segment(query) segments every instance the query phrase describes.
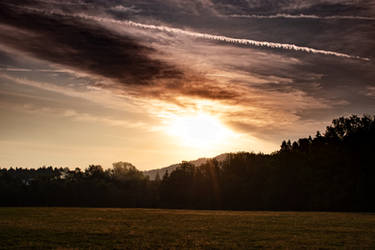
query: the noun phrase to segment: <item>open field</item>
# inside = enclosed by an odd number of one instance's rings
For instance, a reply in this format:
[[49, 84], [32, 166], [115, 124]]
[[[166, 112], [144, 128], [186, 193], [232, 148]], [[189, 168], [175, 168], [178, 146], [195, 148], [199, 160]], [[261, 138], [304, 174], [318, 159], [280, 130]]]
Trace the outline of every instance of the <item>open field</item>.
[[0, 208], [0, 248], [104, 248], [116, 248], [127, 249], [148, 248], [152, 249], [163, 248], [173, 249], [182, 248], [218, 248], [222, 249], [239, 248], [324, 248], [375, 248], [375, 214], [336, 213], [294, 212], [248, 212], [214, 211], [168, 210], [145, 209], [60, 208]]

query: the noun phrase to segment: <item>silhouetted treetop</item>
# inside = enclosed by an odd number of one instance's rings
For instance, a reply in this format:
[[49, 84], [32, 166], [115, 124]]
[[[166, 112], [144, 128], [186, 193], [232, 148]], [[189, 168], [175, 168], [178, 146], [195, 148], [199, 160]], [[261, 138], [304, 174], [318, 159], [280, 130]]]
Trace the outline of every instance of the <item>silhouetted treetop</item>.
[[113, 164], [113, 168], [105, 170], [99, 165], [91, 165], [84, 170], [76, 169], [44, 167], [37, 169], [24, 169], [20, 168], [0, 169], [0, 206], [84, 206], [117, 207], [146, 207], [208, 209], [305, 210], [350, 211], [368, 211], [375, 212], [375, 169], [374, 160], [375, 136], [375, 117], [366, 115], [361, 117], [354, 115], [335, 119], [323, 133], [317, 132], [315, 137], [301, 138], [295, 141], [283, 141], [279, 151], [269, 154], [243, 152], [227, 154], [223, 161], [209, 160], [198, 167], [189, 162], [183, 162], [173, 171], [167, 172], [153, 182], [129, 162], [118, 162]]

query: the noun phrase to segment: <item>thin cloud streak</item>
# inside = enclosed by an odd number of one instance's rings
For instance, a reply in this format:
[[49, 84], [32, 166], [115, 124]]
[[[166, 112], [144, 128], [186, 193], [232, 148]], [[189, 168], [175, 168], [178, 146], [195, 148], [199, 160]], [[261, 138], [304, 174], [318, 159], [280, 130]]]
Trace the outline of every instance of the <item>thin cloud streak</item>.
[[0, 72], [0, 78], [10, 81], [16, 84], [19, 84], [43, 90], [52, 92], [63, 95], [68, 97], [79, 98], [83, 100], [102, 105], [117, 110], [123, 110], [130, 109], [134, 112], [144, 112], [138, 107], [143, 105], [143, 103], [139, 103], [139, 100], [134, 99], [129, 96], [120, 95], [122, 96], [114, 96], [112, 91], [94, 87], [88, 85], [86, 91], [81, 91], [65, 86], [61, 86], [51, 83], [47, 82], [35, 81], [24, 78], [16, 77]]
[[236, 44], [251, 46], [272, 48], [299, 51], [315, 54], [329, 55], [334, 56], [347, 58], [354, 59], [358, 59], [366, 61], [370, 61], [370, 59], [332, 51], [323, 50], [300, 46], [294, 44], [274, 43], [276, 42], [259, 41], [247, 39], [241, 39], [224, 36], [188, 31], [176, 28], [138, 23], [129, 20], [127, 21], [120, 21], [112, 19], [107, 18], [95, 17], [82, 14], [78, 14], [74, 16], [76, 16], [87, 19], [95, 20], [101, 22], [113, 23], [122, 24], [130, 26], [139, 28], [155, 30], [159, 31], [185, 35], [198, 38], [220, 41], [229, 43]]
[[293, 15], [289, 14], [279, 13], [280, 14], [270, 15], [240, 15], [236, 14], [230, 15], [230, 17], [241, 18], [262, 19], [276, 19], [280, 18], [293, 19], [318, 19], [337, 20], [364, 20], [375, 21], [375, 17], [357, 16], [342, 16], [338, 15], [332, 16], [327, 16], [309, 15], [301, 14]]
[[39, 10], [32, 8], [26, 8], [32, 11], [40, 12], [47, 15], [59, 15], [67, 17], [76, 17], [84, 19], [89, 20], [105, 23], [111, 23], [139, 28], [184, 35], [197, 38], [219, 41], [228, 43], [235, 44], [250, 46], [263, 47], [296, 51], [298, 51], [315, 54], [327, 55], [346, 58], [353, 59], [357, 59], [366, 61], [370, 61], [370, 59], [338, 52], [318, 49], [308, 47], [300, 46], [293, 44], [278, 43], [265, 41], [259, 41], [248, 39], [244, 39], [234, 38], [226, 36], [216, 35], [191, 31], [187, 31], [182, 29], [159, 25], [144, 24], [128, 20], [124, 21], [117, 20], [109, 18], [101, 17], [97, 17], [84, 14], [69, 14], [60, 12]]

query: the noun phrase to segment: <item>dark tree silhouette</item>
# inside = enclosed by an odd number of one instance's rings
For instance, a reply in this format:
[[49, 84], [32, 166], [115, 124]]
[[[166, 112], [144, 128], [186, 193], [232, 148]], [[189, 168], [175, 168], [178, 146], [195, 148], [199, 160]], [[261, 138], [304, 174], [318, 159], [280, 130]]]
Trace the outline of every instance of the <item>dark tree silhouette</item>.
[[166, 172], [163, 177], [152, 181], [147, 178], [130, 163], [122, 162], [114, 163], [112, 169], [104, 170], [101, 166], [91, 165], [83, 171], [78, 168], [74, 169], [45, 167], [34, 169], [13, 168], [0, 170], [0, 206], [82, 206], [105, 207], [156, 207], [202, 209], [279, 210], [375, 211], [375, 169], [373, 152], [375, 148], [375, 118], [371, 116], [354, 116], [336, 118], [323, 134], [318, 131], [314, 137], [302, 138], [296, 141], [283, 141], [279, 151], [270, 154], [240, 153], [231, 154], [222, 162], [213, 159], [198, 167], [188, 162], [183, 162], [171, 173]]

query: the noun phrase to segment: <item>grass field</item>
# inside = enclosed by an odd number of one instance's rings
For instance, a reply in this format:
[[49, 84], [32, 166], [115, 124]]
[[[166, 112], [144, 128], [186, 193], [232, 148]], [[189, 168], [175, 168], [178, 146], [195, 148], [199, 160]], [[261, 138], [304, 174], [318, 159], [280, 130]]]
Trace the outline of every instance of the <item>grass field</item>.
[[0, 208], [0, 248], [28, 249], [33, 248], [51, 248], [132, 249], [144, 248], [149, 249], [174, 249], [189, 248], [230, 249], [237, 248], [248, 249], [271, 248], [306, 248], [310, 249], [325, 248], [346, 248], [352, 249], [375, 248], [375, 214], [335, 213], [285, 212], [248, 212], [214, 211], [168, 210], [140, 209], [106, 209], [84, 208]]

